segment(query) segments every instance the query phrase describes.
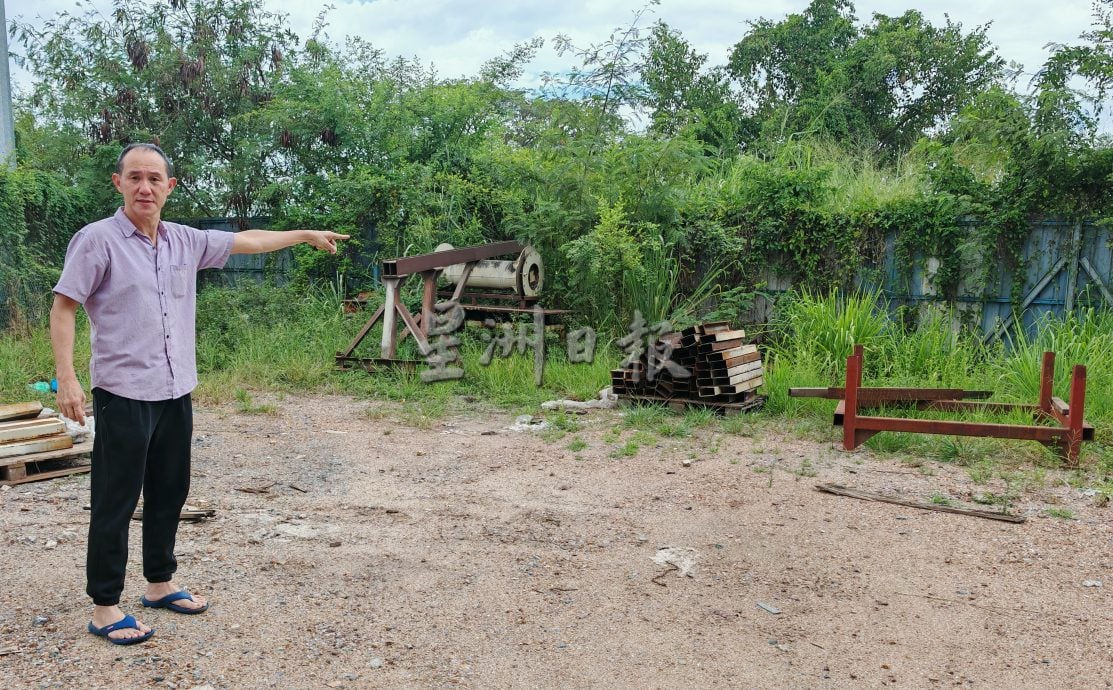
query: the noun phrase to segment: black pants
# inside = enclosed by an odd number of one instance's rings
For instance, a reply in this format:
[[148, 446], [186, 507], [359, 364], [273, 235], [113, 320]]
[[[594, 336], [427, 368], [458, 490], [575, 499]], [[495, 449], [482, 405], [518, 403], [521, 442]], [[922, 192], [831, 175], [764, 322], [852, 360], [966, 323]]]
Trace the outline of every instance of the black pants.
[[176, 569], [174, 549], [180, 513], [189, 491], [192, 429], [192, 407], [189, 393], [177, 399], [151, 402], [129, 399], [95, 387], [93, 392], [96, 423], [91, 474], [91, 509], [86, 570], [87, 592], [97, 606], [117, 605], [123, 590], [128, 552], [128, 530], [141, 490], [144, 497], [143, 520], [143, 570], [147, 582], [169, 582]]

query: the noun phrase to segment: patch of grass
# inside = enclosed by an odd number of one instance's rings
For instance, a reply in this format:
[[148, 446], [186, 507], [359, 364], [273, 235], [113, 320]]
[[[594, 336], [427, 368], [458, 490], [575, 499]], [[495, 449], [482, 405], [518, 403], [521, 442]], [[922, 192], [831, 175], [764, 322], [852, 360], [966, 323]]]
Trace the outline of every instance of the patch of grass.
[[986, 461], [982, 461], [967, 467], [967, 473], [971, 480], [976, 484], [986, 484], [994, 475], [994, 463]]
[[567, 449], [568, 450], [575, 453], [583, 450], [587, 448], [588, 446], [587, 442], [582, 438], [576, 437], [568, 444]]
[[602, 440], [607, 444], [612, 444], [616, 443], [620, 440], [622, 432], [622, 426], [615, 426], [606, 430], [602, 435]]
[[721, 417], [719, 421], [719, 428], [724, 433], [744, 437], [753, 437], [756, 424], [755, 419], [752, 415], [744, 414], [737, 414], [728, 416]]
[[691, 436], [692, 431], [691, 427], [686, 419], [672, 420], [674, 419], [665, 419], [656, 427], [656, 432], [663, 437], [670, 438], [686, 438]]
[[547, 444], [553, 444], [563, 439], [568, 433], [567, 431], [550, 426], [550, 427], [543, 430], [540, 434], [540, 438]]
[[614, 458], [627, 457], [633, 457], [637, 455], [640, 449], [639, 444], [634, 441], [628, 441], [625, 444], [611, 452], [610, 457]]
[[794, 473], [801, 477], [815, 477], [819, 473], [809, 459], [806, 458], [801, 461], [800, 467]]
[[636, 404], [629, 407], [625, 412], [623, 419], [623, 423], [627, 428], [649, 429], [657, 427], [672, 414], [669, 411], [658, 405], [648, 405]]
[[683, 417], [684, 424], [691, 429], [703, 428], [712, 425], [719, 417], [714, 410], [707, 408], [695, 408], [686, 410]]
[[1062, 508], [1050, 508], [1044, 511], [1045, 516], [1059, 519], [1070, 520], [1074, 520], [1075, 517], [1072, 511]]
[[446, 401], [439, 399], [427, 399], [414, 402], [407, 402], [403, 404], [398, 416], [400, 422], [407, 426], [418, 429], [430, 429], [439, 420], [445, 416], [447, 407]]
[[234, 395], [237, 405], [237, 411], [242, 414], [257, 415], [273, 415], [277, 414], [277, 409], [274, 405], [266, 404], [255, 404], [251, 395], [245, 389], [237, 389]]
[[555, 414], [546, 417], [552, 428], [566, 432], [576, 432], [580, 430], [582, 425], [577, 416], [569, 414], [564, 411], [560, 411]]
[[943, 494], [935, 493], [929, 499], [931, 504], [945, 506], [954, 506], [954, 500]]
[[1001, 495], [990, 492], [983, 493], [974, 495], [972, 499], [975, 503], [983, 505], [995, 505], [1008, 506], [1012, 503], [1013, 498], [1007, 495]]

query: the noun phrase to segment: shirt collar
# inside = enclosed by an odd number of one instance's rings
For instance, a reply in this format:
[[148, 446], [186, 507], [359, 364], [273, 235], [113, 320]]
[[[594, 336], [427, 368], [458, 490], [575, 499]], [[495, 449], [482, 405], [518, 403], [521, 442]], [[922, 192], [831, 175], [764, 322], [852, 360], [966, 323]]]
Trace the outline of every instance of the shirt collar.
[[[127, 216], [122, 206], [117, 209], [114, 217], [120, 230], [125, 238], [132, 236], [139, 232], [137, 228], [134, 224]], [[166, 236], [166, 230], [165, 223], [161, 219], [156, 231], [161, 238]]]

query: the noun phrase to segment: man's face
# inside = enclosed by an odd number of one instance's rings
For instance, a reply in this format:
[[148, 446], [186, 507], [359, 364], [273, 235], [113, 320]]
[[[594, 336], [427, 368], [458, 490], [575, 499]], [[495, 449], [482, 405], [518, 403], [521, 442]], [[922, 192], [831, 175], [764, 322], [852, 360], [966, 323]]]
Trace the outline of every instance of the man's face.
[[122, 172], [112, 176], [113, 184], [123, 197], [125, 213], [134, 220], [158, 221], [164, 204], [176, 184], [176, 178], [168, 177], [166, 163], [156, 151], [140, 148], [129, 151], [122, 161]]

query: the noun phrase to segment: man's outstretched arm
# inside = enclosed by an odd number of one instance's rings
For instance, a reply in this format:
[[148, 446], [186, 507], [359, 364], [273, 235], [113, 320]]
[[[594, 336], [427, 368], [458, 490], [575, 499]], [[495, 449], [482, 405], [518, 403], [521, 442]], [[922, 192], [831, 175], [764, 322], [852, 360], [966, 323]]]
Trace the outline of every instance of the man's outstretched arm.
[[271, 231], [254, 229], [235, 233], [231, 254], [254, 254], [271, 252], [298, 244], [305, 243], [333, 254], [337, 252], [336, 241], [345, 240], [350, 236], [327, 231], [305, 230]]

